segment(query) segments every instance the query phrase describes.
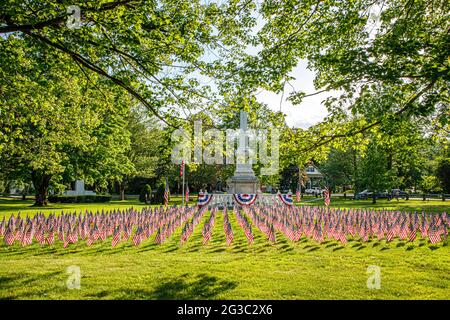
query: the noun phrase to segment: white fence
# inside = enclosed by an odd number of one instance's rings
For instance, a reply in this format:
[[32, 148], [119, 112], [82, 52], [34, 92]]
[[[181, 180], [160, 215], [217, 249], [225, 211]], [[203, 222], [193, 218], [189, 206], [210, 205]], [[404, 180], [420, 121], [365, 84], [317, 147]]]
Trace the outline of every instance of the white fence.
[[[211, 200], [208, 205], [209, 207], [214, 206], [224, 206], [231, 207], [235, 205], [236, 205], [236, 203], [233, 197], [233, 194], [213, 194], [213, 196]], [[258, 194], [255, 204], [265, 205], [269, 205], [280, 204], [281, 202], [282, 201], [278, 198], [277, 194]]]

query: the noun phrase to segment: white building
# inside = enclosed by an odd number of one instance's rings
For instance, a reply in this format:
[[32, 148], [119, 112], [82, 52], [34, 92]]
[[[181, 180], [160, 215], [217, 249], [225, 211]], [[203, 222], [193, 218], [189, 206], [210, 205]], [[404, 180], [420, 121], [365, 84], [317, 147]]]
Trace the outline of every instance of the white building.
[[65, 191], [65, 195], [75, 196], [84, 195], [96, 195], [96, 193], [92, 191], [88, 190], [85, 190], [85, 185], [84, 180], [76, 180], [74, 186], [74, 190], [69, 190]]
[[314, 164], [311, 163], [306, 166], [305, 170], [304, 170], [307, 177], [307, 181], [306, 182], [305, 187], [310, 189], [314, 187], [320, 187], [320, 183], [323, 178], [322, 174], [317, 168]]

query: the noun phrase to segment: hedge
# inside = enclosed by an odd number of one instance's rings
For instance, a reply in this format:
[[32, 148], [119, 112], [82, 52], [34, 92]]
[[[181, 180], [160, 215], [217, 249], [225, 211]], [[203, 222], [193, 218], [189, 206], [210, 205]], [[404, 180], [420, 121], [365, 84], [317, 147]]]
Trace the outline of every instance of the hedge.
[[111, 195], [81, 195], [77, 196], [59, 195], [52, 195], [48, 197], [48, 201], [54, 203], [60, 202], [61, 203], [96, 203], [107, 202], [111, 200]]

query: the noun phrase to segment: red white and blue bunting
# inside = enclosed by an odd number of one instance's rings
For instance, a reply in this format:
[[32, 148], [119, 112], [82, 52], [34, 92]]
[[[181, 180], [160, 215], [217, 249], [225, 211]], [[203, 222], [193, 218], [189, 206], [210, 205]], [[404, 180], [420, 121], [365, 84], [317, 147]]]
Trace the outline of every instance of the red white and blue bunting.
[[249, 206], [255, 203], [255, 202], [257, 198], [257, 194], [233, 194], [234, 199], [239, 205], [244, 206]]
[[287, 205], [292, 206], [293, 204], [292, 194], [291, 193], [285, 194], [280, 194], [279, 192], [278, 196], [280, 200], [281, 200], [283, 204]]
[[209, 194], [199, 193], [198, 198], [198, 206], [201, 207], [207, 205], [211, 200], [213, 196], [213, 194]]

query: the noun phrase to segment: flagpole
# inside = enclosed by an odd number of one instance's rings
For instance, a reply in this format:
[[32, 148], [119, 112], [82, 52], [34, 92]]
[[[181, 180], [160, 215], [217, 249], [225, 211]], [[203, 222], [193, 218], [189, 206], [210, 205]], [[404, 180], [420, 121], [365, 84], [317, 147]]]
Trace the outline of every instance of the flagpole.
[[183, 159], [182, 164], [182, 205], [184, 208], [185, 198], [185, 193], [184, 195], [185, 191], [185, 164]]
[[300, 199], [302, 199], [302, 188], [301, 190], [302, 184], [302, 175], [301, 168], [299, 165], [298, 170], [299, 168], [299, 174], [298, 172], [299, 176], [298, 185], [299, 187]]

